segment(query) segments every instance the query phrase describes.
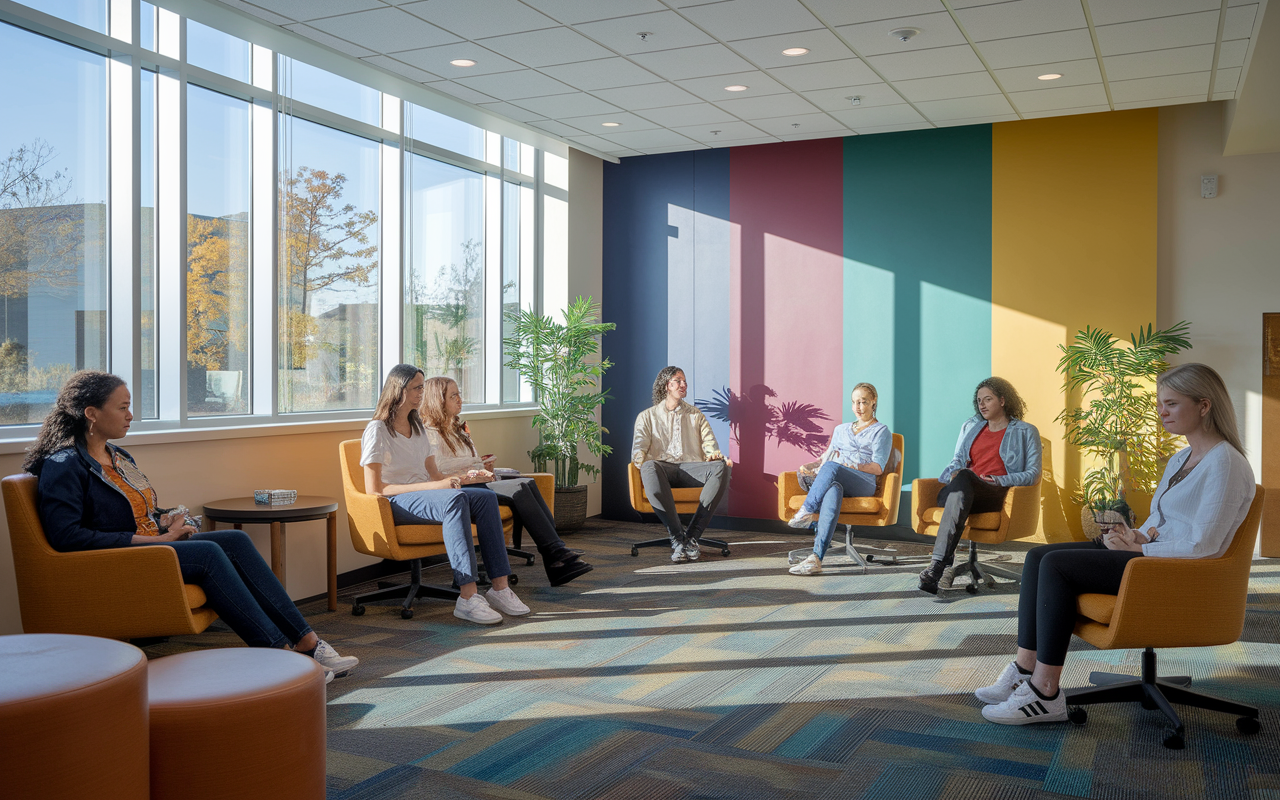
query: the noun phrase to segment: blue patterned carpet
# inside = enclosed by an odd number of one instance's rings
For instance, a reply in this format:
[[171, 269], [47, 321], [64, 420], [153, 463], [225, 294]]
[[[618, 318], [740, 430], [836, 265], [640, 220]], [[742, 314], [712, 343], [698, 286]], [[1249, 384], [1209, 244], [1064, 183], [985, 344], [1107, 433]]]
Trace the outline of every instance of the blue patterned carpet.
[[[821, 576], [803, 578], [786, 574], [786, 550], [804, 545], [799, 538], [725, 531], [734, 553], [728, 558], [706, 552], [697, 564], [672, 565], [662, 548], [629, 555], [630, 542], [655, 536], [656, 527], [593, 521], [569, 543], [586, 550], [597, 570], [565, 587], [549, 588], [540, 566], [517, 565], [519, 593], [535, 613], [487, 629], [454, 619], [450, 602], [420, 601], [414, 620], [402, 620], [395, 605], [371, 606], [363, 617], [325, 611], [322, 601], [303, 608], [314, 627], [343, 653], [361, 657], [359, 670], [329, 685], [328, 796], [334, 800], [453, 798], [657, 800], [695, 798], [1280, 798], [1280, 563], [1255, 563], [1245, 635], [1227, 647], [1160, 651], [1161, 674], [1191, 674], [1198, 688], [1262, 706], [1262, 733], [1242, 737], [1230, 716], [1181, 708], [1188, 733], [1185, 751], [1164, 749], [1162, 716], [1135, 706], [1095, 706], [1086, 725], [997, 726], [983, 721], [972, 691], [997, 675], [1014, 651], [1017, 595], [1011, 584], [975, 597], [957, 590], [935, 599], [914, 589], [919, 563], [861, 569], [833, 554]], [[1138, 651], [1097, 651], [1076, 641], [1062, 680], [1065, 687], [1085, 686], [1093, 670], [1138, 673]], [[152, 656], [194, 647], [237, 645], [232, 633], [213, 632], [148, 648]], [[904, 555], [924, 555], [920, 545], [897, 545]], [[1020, 562], [1025, 545], [1000, 550]], [[448, 579], [437, 569], [426, 574], [428, 582]]]

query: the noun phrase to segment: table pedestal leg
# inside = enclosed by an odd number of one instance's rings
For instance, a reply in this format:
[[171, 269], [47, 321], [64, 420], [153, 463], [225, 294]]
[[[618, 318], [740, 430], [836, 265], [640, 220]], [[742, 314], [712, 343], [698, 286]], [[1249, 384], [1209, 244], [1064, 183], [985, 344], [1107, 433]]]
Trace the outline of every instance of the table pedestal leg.
[[272, 521], [270, 528], [271, 568], [283, 587], [285, 584], [285, 556], [284, 523]]
[[337, 512], [330, 512], [327, 517], [327, 557], [328, 579], [328, 607], [330, 611], [337, 611], [337, 581], [336, 576], [337, 562]]

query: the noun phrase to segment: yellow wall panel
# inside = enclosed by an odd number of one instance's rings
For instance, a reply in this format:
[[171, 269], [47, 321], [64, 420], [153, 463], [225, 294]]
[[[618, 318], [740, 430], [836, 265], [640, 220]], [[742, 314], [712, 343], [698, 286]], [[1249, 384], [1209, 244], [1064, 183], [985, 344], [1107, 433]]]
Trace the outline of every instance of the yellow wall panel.
[[1083, 468], [1079, 454], [1065, 446], [1062, 425], [1053, 421], [1068, 402], [1055, 368], [1060, 354], [1056, 345], [1065, 344], [1088, 324], [1124, 337], [1156, 319], [1157, 109], [1137, 110], [1000, 123], [992, 125], [992, 372], [1013, 382], [1028, 404], [1027, 420], [1038, 427], [1047, 446], [1040, 535], [1049, 542], [1080, 538], [1079, 508], [1069, 501]]

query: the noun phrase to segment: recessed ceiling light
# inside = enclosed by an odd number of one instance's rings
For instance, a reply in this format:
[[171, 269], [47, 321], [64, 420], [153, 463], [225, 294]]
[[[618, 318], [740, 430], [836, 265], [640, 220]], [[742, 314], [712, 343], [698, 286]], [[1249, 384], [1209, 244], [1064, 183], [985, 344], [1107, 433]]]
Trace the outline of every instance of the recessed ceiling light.
[[724, 87], [726, 91], [735, 92], [739, 92], [747, 90], [750, 87], [743, 85], [732, 85]]
[[455, 59], [450, 62], [450, 64], [459, 67], [471, 67], [476, 65], [476, 61], [469, 59]]
[[792, 47], [794, 48], [783, 49], [782, 54], [786, 56], [792, 57], [804, 55], [810, 52], [808, 48], [798, 47]]
[[1058, 73], [1046, 73], [1038, 76], [1038, 80], [1045, 81], [1057, 80], [1063, 77], [1063, 75]]
[[604, 122], [600, 124], [605, 127], [618, 127], [622, 123], [609, 121], [610, 122]]

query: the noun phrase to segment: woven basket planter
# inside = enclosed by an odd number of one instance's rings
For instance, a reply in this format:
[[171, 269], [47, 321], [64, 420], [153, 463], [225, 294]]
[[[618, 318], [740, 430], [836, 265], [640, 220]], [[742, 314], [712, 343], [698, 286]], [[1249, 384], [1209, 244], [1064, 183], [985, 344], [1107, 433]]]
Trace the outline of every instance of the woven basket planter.
[[561, 533], [573, 532], [582, 528], [585, 522], [587, 505], [587, 487], [582, 485], [572, 487], [556, 489], [554, 514], [556, 530]]

